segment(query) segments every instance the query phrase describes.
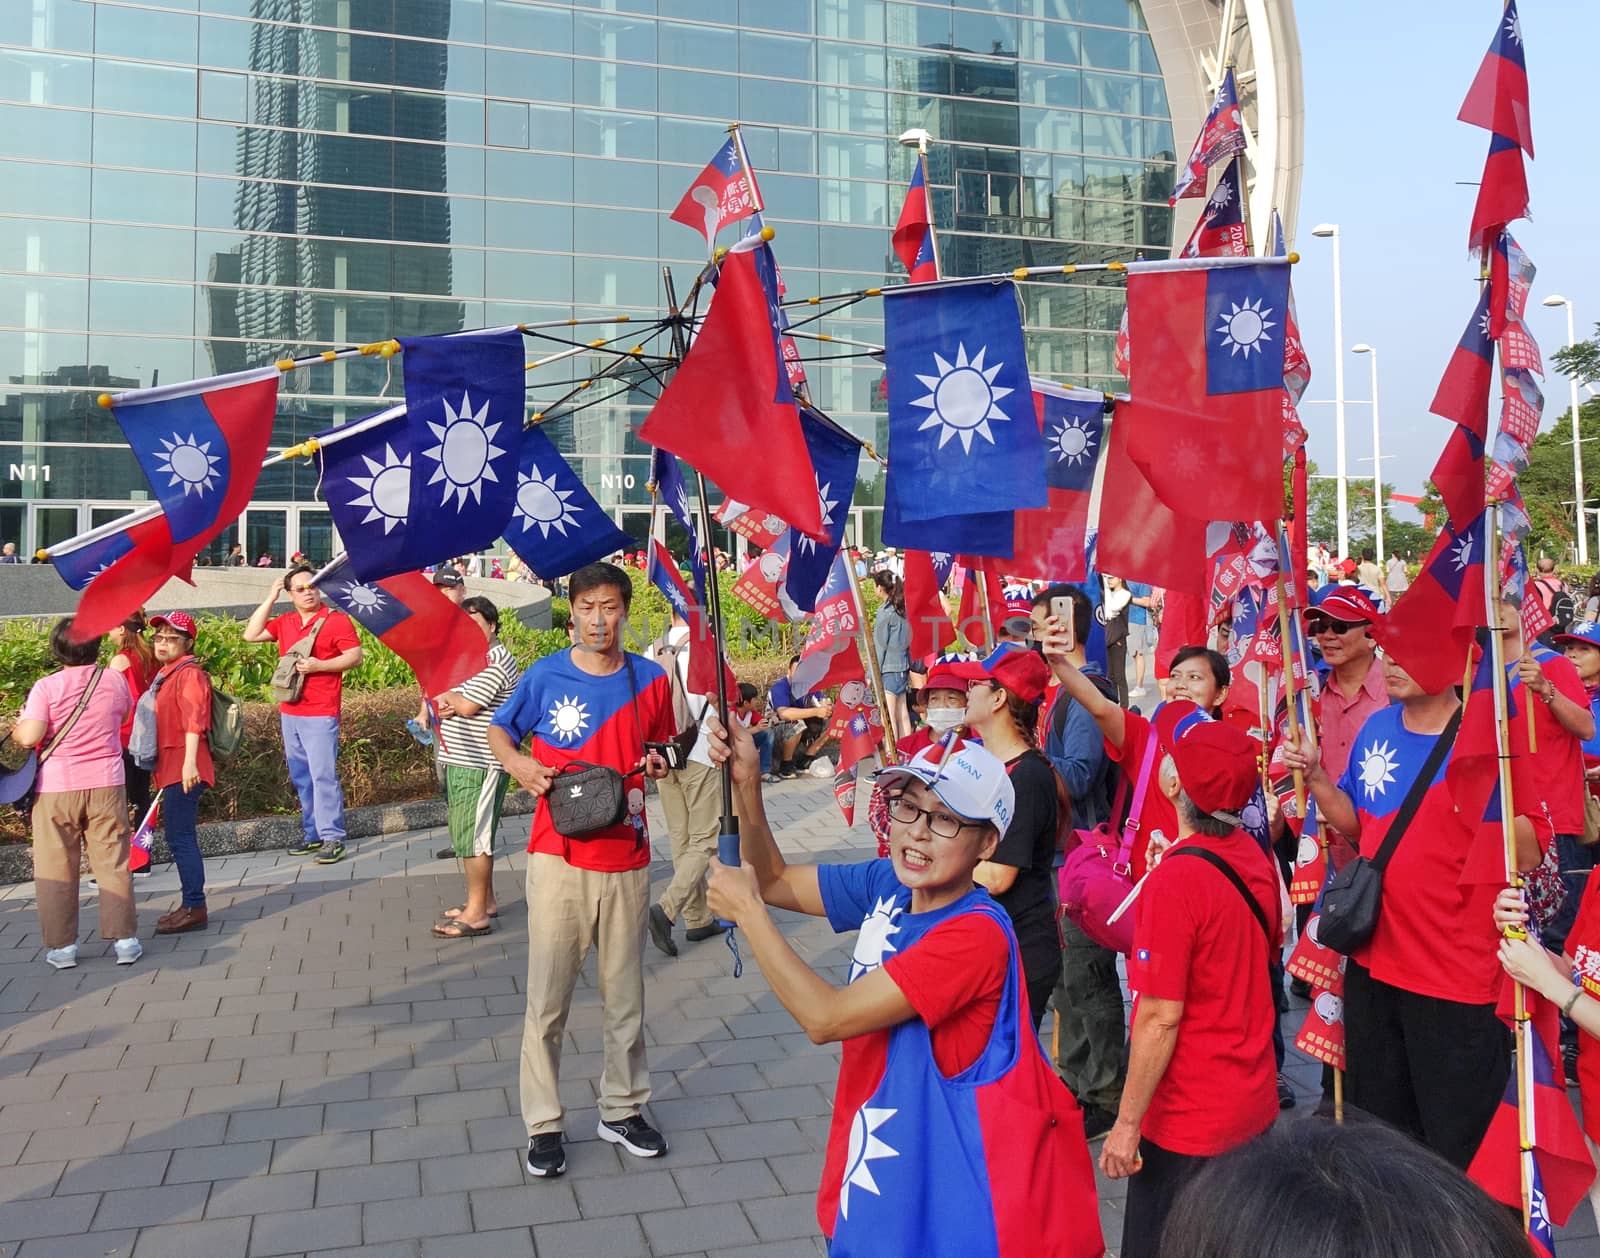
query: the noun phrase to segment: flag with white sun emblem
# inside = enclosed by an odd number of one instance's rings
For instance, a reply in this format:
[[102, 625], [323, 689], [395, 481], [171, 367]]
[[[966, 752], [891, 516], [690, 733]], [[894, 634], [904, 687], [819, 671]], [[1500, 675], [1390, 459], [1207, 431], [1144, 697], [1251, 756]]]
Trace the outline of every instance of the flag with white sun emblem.
[[1290, 271], [1286, 260], [1217, 258], [1128, 264], [1129, 334], [1141, 353], [1133, 365], [1127, 421], [1128, 452], [1158, 498], [1170, 509], [1193, 520], [1271, 520], [1283, 515], [1282, 450], [1285, 326]]
[[885, 292], [885, 363], [888, 385], [889, 477], [904, 522], [1045, 506], [1044, 447], [1034, 416], [1017, 295], [1013, 283], [984, 281], [965, 284], [906, 287]]
[[784, 583], [785, 594], [798, 611], [809, 614], [815, 610], [817, 596], [827, 581], [834, 554], [842, 542], [845, 524], [851, 509], [860, 454], [860, 443], [810, 407], [801, 409], [801, 426], [814, 470], [819, 507], [828, 533], [827, 542], [820, 543], [798, 530], [789, 530], [789, 560]]
[[419, 572], [408, 572], [378, 580], [364, 580], [358, 576], [346, 556], [341, 556], [312, 578], [332, 605], [348, 614], [410, 665], [425, 695], [434, 698], [487, 668], [487, 642], [479, 625]]
[[503, 538], [536, 576], [546, 580], [564, 576], [589, 563], [630, 547], [632, 543], [602, 508], [547, 435], [537, 427], [523, 432], [521, 457], [516, 477], [515, 506]]
[[1044, 433], [1046, 481], [1050, 499], [1045, 509], [1017, 512], [1014, 524], [1014, 554], [1006, 570], [1013, 575], [1056, 581], [1082, 582], [1089, 572], [1086, 550], [1092, 492], [1105, 447], [1105, 395], [1088, 390], [1063, 388], [1046, 381], [1034, 380], [1033, 402]]

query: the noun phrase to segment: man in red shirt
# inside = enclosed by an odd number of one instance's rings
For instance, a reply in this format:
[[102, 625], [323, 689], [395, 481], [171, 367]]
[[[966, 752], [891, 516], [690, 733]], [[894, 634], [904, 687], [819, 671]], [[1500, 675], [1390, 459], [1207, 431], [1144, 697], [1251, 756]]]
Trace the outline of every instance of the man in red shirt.
[[[311, 647], [295, 665], [305, 681], [298, 701], [280, 703], [280, 722], [287, 766], [302, 809], [303, 841], [288, 848], [289, 855], [315, 855], [318, 864], [335, 864], [345, 855], [343, 798], [336, 768], [343, 673], [361, 664], [362, 651], [354, 624], [345, 613], [325, 607], [309, 565], [297, 564], [273, 585], [244, 628], [246, 643], [276, 642], [281, 659], [299, 643], [314, 634]], [[272, 618], [274, 604], [285, 591], [290, 595], [294, 610]]]
[[1168, 701], [1156, 714], [1156, 732], [1164, 752], [1158, 784], [1177, 817], [1177, 840], [1159, 858], [1136, 903], [1134, 950], [1128, 965], [1129, 987], [1135, 992], [1128, 1071], [1118, 1116], [1101, 1154], [1100, 1167], [1111, 1178], [1130, 1177], [1121, 1250], [1122, 1258], [1154, 1258], [1159, 1249], [1162, 1227], [1177, 1193], [1209, 1159], [1254, 1138], [1271, 1125], [1279, 1110], [1272, 1036], [1271, 957], [1282, 944], [1282, 920], [1278, 874], [1260, 844], [1242, 828], [1239, 814], [1256, 791], [1255, 741], [1235, 727], [1208, 719], [1192, 702]]

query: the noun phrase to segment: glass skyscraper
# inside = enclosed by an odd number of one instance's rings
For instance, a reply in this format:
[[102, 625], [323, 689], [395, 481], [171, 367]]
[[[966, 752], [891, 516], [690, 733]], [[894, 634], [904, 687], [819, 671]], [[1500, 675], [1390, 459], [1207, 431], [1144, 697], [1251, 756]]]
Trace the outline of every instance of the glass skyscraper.
[[[947, 275], [1165, 254], [1171, 245], [1175, 147], [1164, 82], [1136, 0], [599, 0], [569, 4], [497, 0], [191, 0], [191, 4], [18, 0], [0, 7], [0, 383], [0, 537], [31, 550], [108, 519], [149, 497], [145, 483], [98, 392], [183, 380], [385, 337], [622, 312], [638, 321], [664, 308], [662, 263], [685, 289], [705, 255], [702, 239], [666, 215], [739, 120], [791, 298], [856, 290], [900, 277], [889, 241], [915, 155], [895, 140], [907, 128], [927, 129], [932, 203]], [[1034, 372], [1068, 382], [1109, 386], [1123, 289], [1089, 275], [1023, 287]], [[649, 400], [634, 392], [552, 422], [550, 430], [604, 504], [638, 537], [648, 526], [648, 452], [635, 437]], [[300, 369], [284, 380], [273, 448], [373, 410], [400, 391], [398, 364], [370, 357]], [[250, 554], [327, 556], [335, 543], [312, 464], [270, 468], [237, 535]], [[883, 443], [882, 365], [859, 357], [807, 365], [815, 402], [852, 430]], [[870, 300], [812, 326], [842, 338], [881, 344], [881, 303]], [[546, 403], [603, 362], [579, 358], [533, 376], [530, 407]], [[882, 474], [865, 460], [857, 497], [864, 540], [874, 542]], [[801, 353], [826, 358], [836, 351], [804, 341]]]

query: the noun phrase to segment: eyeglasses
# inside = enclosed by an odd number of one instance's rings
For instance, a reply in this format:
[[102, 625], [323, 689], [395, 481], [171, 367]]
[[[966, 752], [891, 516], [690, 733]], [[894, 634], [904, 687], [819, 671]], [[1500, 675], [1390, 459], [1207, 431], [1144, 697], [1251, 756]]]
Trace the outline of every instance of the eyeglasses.
[[1329, 618], [1308, 619], [1307, 626], [1309, 633], [1315, 636], [1327, 633], [1336, 633], [1341, 634], [1350, 632], [1354, 630], [1367, 627], [1366, 622], [1362, 621], [1355, 621], [1337, 620]]
[[312, 593], [316, 593], [316, 587], [308, 584], [302, 584], [301, 586], [295, 587], [290, 587], [288, 591], [291, 595]]
[[983, 823], [968, 821], [947, 812], [922, 809], [910, 802], [909, 798], [903, 794], [890, 797], [889, 806], [890, 818], [903, 824], [914, 824], [920, 819], [926, 819], [928, 829], [934, 836], [947, 839], [956, 837], [963, 828], [977, 826]]
[[976, 689], [987, 688], [996, 688], [998, 684], [991, 679], [984, 678], [978, 679], [968, 680], [967, 689], [969, 693]]
[[159, 643], [182, 643], [188, 640], [182, 635], [158, 633], [153, 636], [153, 641]]

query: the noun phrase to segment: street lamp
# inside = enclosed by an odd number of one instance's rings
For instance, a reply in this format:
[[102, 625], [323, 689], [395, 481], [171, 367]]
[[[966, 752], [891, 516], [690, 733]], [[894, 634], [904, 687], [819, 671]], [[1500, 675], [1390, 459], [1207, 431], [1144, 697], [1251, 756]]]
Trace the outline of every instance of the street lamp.
[[[1584, 493], [1579, 418], [1578, 380], [1575, 375], [1569, 377], [1575, 485], [1578, 563], [1583, 566], [1588, 564], [1587, 527], [1583, 511]], [[1543, 299], [1542, 304], [1547, 307], [1566, 306], [1568, 347], [1575, 345], [1575, 320], [1573, 302], [1561, 295], [1552, 295]]]
[[1380, 566], [1386, 562], [1383, 537], [1383, 495], [1381, 477], [1380, 427], [1378, 381], [1378, 351], [1367, 343], [1358, 343], [1352, 347], [1352, 353], [1371, 355], [1371, 398], [1374, 474], [1373, 478], [1375, 501], [1375, 539], [1376, 561]]
[[1335, 359], [1336, 458], [1335, 462], [1338, 556], [1348, 558], [1348, 508], [1345, 401], [1343, 359], [1340, 230], [1338, 224], [1324, 223], [1312, 228], [1312, 235], [1319, 238], [1331, 238], [1333, 242], [1333, 295]]

